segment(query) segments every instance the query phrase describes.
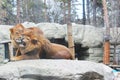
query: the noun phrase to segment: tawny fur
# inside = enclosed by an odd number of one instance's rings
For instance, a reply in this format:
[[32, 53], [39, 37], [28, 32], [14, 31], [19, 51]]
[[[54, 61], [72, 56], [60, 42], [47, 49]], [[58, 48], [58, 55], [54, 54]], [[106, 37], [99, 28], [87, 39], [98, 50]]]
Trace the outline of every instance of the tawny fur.
[[27, 31], [31, 30], [40, 34], [40, 35], [44, 35], [43, 32], [43, 31], [36, 27], [25, 28], [22, 24], [18, 24], [16, 25], [12, 28], [10, 30], [10, 34], [11, 42], [13, 46], [13, 48], [17, 49], [16, 50], [16, 54], [15, 52], [16, 55], [14, 56], [18, 56], [21, 55], [21, 52], [19, 48], [20, 48], [18, 43], [15, 41], [21, 37], [21, 34], [23, 34], [25, 30], [26, 31], [29, 30]]
[[[11, 59], [13, 60], [18, 60], [33, 59], [43, 58], [48, 59], [73, 59], [72, 55], [69, 49], [66, 47], [65, 46], [53, 43], [52, 43], [47, 39], [44, 37], [43, 33], [40, 29], [34, 28], [31, 29], [30, 27], [30, 29], [22, 28], [23, 30], [23, 32], [18, 34], [22, 35], [24, 43], [27, 44], [23, 47], [18, 47], [18, 46], [17, 44], [17, 48], [19, 48], [19, 52], [22, 54], [16, 56]], [[12, 34], [17, 31], [13, 31], [14, 30], [15, 30], [14, 26], [12, 31], [10, 30], [11, 32], [11, 34], [12, 38], [10, 39], [14, 40], [14, 38], [19, 38], [18, 36], [16, 37], [16, 34]], [[19, 27], [16, 26], [18, 31], [19, 31], [19, 28], [22, 29], [20, 28], [24, 26]], [[14, 42], [13, 44], [15, 44]]]

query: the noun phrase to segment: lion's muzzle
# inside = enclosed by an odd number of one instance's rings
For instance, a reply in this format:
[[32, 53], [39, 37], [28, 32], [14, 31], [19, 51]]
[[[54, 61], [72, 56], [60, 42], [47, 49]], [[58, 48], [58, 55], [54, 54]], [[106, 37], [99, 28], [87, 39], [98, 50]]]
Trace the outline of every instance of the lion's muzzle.
[[18, 37], [20, 38], [15, 39], [15, 41], [19, 46], [20, 47], [25, 47], [26, 45], [26, 44], [23, 37]]

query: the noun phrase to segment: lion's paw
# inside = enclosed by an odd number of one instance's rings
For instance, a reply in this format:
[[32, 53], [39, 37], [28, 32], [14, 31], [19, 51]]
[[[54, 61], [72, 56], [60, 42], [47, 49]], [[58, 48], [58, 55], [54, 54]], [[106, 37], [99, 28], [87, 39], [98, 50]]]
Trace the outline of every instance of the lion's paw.
[[17, 57], [13, 57], [12, 56], [11, 61], [17, 61], [18, 60]]

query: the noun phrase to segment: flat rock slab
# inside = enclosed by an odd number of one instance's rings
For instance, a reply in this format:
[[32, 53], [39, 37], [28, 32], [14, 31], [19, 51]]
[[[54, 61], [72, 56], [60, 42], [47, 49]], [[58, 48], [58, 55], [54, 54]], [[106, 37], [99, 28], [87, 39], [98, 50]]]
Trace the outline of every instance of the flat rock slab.
[[[88, 79], [87, 77], [87, 80], [109, 80], [113, 80], [113, 76], [112, 69], [109, 67], [101, 63], [97, 63], [88, 61], [69, 60], [56, 60], [46, 59], [48, 60], [43, 59], [39, 59], [37, 60], [26, 60], [20, 61], [10, 62], [6, 64], [1, 65], [0, 68], [0, 80], [86, 80], [85, 78], [86, 78], [85, 74], [91, 76], [95, 78], [93, 79]], [[98, 78], [100, 79], [97, 79]]]

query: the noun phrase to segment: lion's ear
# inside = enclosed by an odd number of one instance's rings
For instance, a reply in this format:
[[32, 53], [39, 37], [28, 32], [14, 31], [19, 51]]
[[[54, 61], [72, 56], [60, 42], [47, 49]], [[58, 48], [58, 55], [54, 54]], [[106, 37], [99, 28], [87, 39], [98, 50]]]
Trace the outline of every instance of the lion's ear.
[[17, 24], [16, 26], [21, 26], [19, 27], [23, 28], [25, 27], [21, 24]]
[[30, 41], [34, 44], [37, 44], [38, 41], [37, 38], [35, 38]]

